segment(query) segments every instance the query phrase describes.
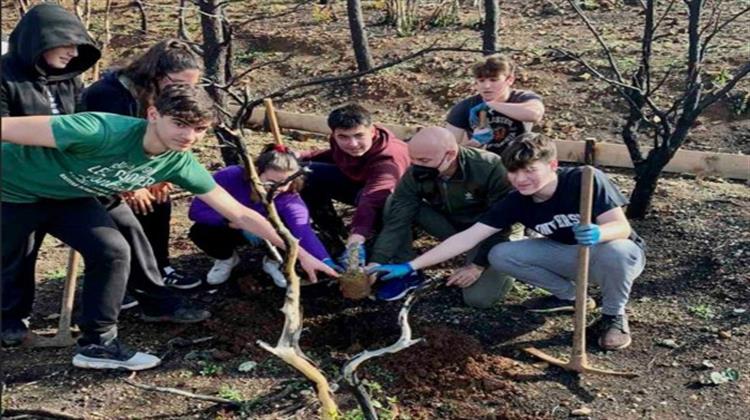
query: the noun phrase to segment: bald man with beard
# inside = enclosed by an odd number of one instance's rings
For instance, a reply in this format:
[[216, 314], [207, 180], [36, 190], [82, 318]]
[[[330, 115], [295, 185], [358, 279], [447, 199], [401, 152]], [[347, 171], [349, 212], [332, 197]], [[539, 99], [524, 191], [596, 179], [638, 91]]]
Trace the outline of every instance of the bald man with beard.
[[[488, 208], [511, 190], [506, 171], [499, 156], [479, 149], [458, 146], [454, 136], [449, 130], [439, 127], [426, 127], [418, 132], [407, 145], [412, 164], [403, 176], [385, 205], [383, 229], [376, 240], [370, 262], [380, 264], [409, 261], [416, 256], [412, 246], [413, 239], [412, 228], [416, 225], [441, 241], [473, 225]], [[497, 272], [489, 266], [487, 255], [492, 247], [498, 243], [508, 241], [511, 231], [507, 230], [495, 234], [470, 251], [463, 266], [455, 270], [447, 283], [462, 288], [464, 302], [472, 307], [486, 308], [503, 299], [513, 284], [513, 278]], [[416, 274], [405, 278], [377, 282], [376, 296], [383, 300], [396, 300], [401, 298], [410, 290], [418, 286], [421, 281], [421, 275]]]

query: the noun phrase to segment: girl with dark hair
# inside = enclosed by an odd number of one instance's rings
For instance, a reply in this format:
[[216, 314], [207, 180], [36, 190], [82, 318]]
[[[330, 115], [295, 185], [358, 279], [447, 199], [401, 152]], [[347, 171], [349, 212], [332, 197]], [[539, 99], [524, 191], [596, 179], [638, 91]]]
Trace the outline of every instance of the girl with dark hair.
[[[188, 44], [177, 39], [167, 39], [156, 44], [125, 67], [115, 69], [105, 73], [103, 77], [86, 89], [83, 95], [83, 105], [87, 111], [107, 112], [143, 118], [148, 107], [153, 104], [154, 99], [164, 87], [174, 83], [196, 85], [200, 79], [203, 68], [200, 57], [193, 53]], [[200, 285], [200, 280], [186, 276], [174, 270], [169, 261], [169, 246], [171, 207], [169, 195], [173, 188], [171, 184], [165, 182], [124, 194], [121, 197], [132, 209], [141, 225], [150, 244], [165, 285], [180, 289], [189, 289]], [[133, 300], [129, 298], [125, 306], [131, 307]]]
[[[312, 255], [334, 269], [340, 269], [333, 261], [311, 227], [308, 208], [298, 193], [303, 185], [302, 169], [293, 152], [282, 146], [270, 144], [265, 147], [255, 162], [261, 181], [267, 190], [273, 189], [275, 193], [273, 200], [279, 215], [292, 234], [300, 240], [300, 246]], [[214, 285], [225, 283], [240, 260], [235, 248], [245, 244], [260, 245], [260, 240], [252, 235], [230, 226], [221, 215], [199, 199], [194, 199], [187, 216], [196, 223], [191, 228], [189, 236], [195, 244], [215, 261], [206, 278], [207, 283]], [[267, 216], [265, 208], [242, 166], [236, 165], [222, 169], [213, 175], [216, 182], [238, 201], [245, 206]], [[286, 287], [285, 280], [271, 260], [264, 258], [263, 268], [279, 287]]]

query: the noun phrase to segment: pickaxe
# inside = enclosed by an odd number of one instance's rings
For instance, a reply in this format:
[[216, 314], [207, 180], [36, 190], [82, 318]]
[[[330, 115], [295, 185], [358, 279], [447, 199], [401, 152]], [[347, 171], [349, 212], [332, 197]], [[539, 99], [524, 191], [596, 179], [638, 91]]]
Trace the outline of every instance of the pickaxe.
[[[637, 377], [638, 373], [612, 371], [593, 367], [588, 364], [586, 349], [586, 333], [585, 329], [587, 292], [590, 250], [589, 246], [580, 246], [578, 253], [578, 265], [576, 287], [575, 314], [573, 343], [570, 360], [567, 362], [549, 355], [534, 347], [524, 348], [526, 352], [553, 365], [580, 373], [587, 373], [619, 376], [632, 378]], [[581, 224], [591, 224], [591, 216], [594, 169], [590, 166], [583, 166], [582, 171], [580, 206]]]
[[40, 336], [32, 332], [28, 333], [22, 344], [23, 346], [32, 347], [66, 347], [74, 345], [76, 341], [72, 335], [71, 330], [71, 322], [75, 293], [77, 282], [78, 267], [80, 255], [76, 250], [71, 248], [69, 252], [67, 271], [64, 286], [60, 315], [57, 332], [53, 337]]

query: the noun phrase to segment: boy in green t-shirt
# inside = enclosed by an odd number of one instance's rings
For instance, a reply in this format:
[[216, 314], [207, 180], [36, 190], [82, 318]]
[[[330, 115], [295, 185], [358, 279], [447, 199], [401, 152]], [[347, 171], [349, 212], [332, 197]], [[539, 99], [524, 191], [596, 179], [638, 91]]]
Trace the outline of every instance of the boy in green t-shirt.
[[[83, 368], [143, 370], [159, 365], [160, 359], [152, 355], [131, 350], [118, 341], [116, 324], [129, 273], [130, 249], [105, 209], [94, 197], [117, 194], [165, 181], [172, 182], [195, 194], [229, 220], [230, 224], [251, 232], [283, 248], [284, 243], [267, 220], [259, 214], [241, 205], [220, 187], [188, 150], [204, 136], [214, 117], [212, 102], [203, 90], [186, 85], [173, 85], [165, 88], [147, 114], [147, 120], [103, 113], [89, 113], [54, 117], [44, 116], [2, 118], [2, 286], [16, 274], [23, 255], [23, 243], [36, 229], [43, 229], [80, 252], [86, 264], [80, 326], [81, 334], [72, 364]], [[335, 278], [336, 272], [300, 248], [300, 264], [314, 282], [317, 270]]]

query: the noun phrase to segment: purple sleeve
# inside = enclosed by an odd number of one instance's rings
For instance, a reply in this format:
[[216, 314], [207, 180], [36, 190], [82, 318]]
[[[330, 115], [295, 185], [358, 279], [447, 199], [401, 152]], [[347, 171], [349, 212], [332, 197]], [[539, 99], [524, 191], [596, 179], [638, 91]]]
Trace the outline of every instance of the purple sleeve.
[[[244, 170], [241, 166], [230, 166], [215, 173], [213, 176], [218, 185], [222, 186], [229, 194], [246, 207], [250, 207], [250, 201], [251, 187], [249, 182], [245, 181]], [[190, 207], [188, 214], [189, 219], [195, 222], [214, 226], [223, 225], [227, 222], [221, 215], [198, 198], [195, 198]]]
[[309, 213], [308, 209], [298, 193], [285, 193], [278, 196], [274, 201], [279, 215], [294, 237], [299, 239], [301, 247], [320, 260], [331, 257], [311, 227]]

